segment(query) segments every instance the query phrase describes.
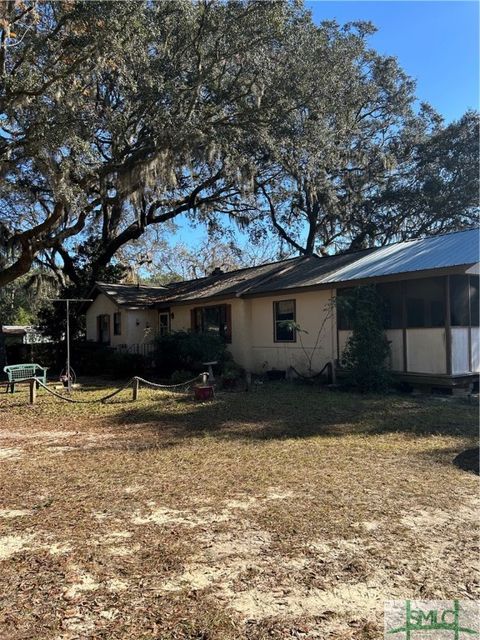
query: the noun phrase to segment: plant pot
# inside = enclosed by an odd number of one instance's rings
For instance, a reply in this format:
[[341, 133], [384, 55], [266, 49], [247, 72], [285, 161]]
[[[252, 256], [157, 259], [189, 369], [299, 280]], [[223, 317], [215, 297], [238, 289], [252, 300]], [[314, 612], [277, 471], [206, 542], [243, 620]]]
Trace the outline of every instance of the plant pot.
[[204, 402], [210, 400], [214, 399], [214, 387], [211, 385], [196, 385], [194, 388], [194, 397], [196, 401]]

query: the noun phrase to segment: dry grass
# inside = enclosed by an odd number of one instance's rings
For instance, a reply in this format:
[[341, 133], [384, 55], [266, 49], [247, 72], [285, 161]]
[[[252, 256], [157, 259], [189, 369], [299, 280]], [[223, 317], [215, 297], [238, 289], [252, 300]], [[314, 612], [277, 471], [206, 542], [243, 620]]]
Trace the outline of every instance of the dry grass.
[[[0, 397], [0, 568], [0, 637], [7, 639], [136, 639], [259, 640], [265, 638], [371, 639], [381, 637], [383, 600], [404, 597], [473, 599], [478, 597], [476, 476], [458, 469], [451, 463], [456, 454], [476, 442], [477, 408], [460, 400], [401, 397], [364, 397], [297, 386], [267, 385], [252, 394], [222, 394], [211, 404], [200, 405], [180, 396], [142, 390], [139, 403], [130, 404], [128, 391], [112, 405], [69, 405], [41, 393], [37, 406], [28, 406], [25, 390]], [[82, 398], [103, 394], [98, 391], [83, 392]]]

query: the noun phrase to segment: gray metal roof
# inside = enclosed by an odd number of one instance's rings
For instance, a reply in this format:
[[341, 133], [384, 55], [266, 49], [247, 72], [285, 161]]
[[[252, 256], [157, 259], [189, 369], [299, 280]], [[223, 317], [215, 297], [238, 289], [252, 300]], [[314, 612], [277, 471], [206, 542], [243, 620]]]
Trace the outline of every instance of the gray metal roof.
[[97, 288], [115, 301], [118, 305], [130, 308], [140, 308], [200, 301], [216, 298], [226, 298], [262, 295], [305, 287], [318, 286], [391, 275], [466, 265], [470, 266], [479, 262], [479, 230], [473, 229], [385, 246], [331, 256], [320, 257], [315, 255], [295, 258], [208, 276], [194, 280], [172, 283], [164, 287], [155, 287], [97, 283]]
[[323, 283], [343, 282], [353, 280], [435, 269], [474, 264], [479, 261], [479, 229], [471, 229], [458, 232], [408, 241], [382, 247], [346, 266], [335, 271], [322, 279]]

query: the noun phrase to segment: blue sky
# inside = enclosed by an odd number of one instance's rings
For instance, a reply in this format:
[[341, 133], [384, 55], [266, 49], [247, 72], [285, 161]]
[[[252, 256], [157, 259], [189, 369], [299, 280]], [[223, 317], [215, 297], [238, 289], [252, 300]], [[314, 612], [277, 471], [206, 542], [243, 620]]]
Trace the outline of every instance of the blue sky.
[[458, 0], [422, 0], [379, 0], [375, 1], [349, 0], [316, 0], [305, 3], [312, 12], [314, 22], [335, 19], [340, 23], [357, 20], [370, 20], [379, 30], [370, 40], [371, 46], [381, 53], [396, 56], [402, 68], [417, 81], [417, 94], [420, 99], [431, 103], [444, 117], [447, 122], [459, 118], [469, 107], [479, 109], [479, 3], [475, 0], [468, 1]]
[[[401, 66], [417, 83], [417, 95], [420, 100], [428, 102], [445, 118], [446, 123], [459, 118], [469, 108], [479, 109], [479, 5], [476, 0], [334, 0], [313, 0], [305, 3], [311, 11], [315, 22], [335, 19], [340, 23], [359, 20], [372, 21], [379, 31], [369, 39], [371, 46], [381, 53], [396, 56]], [[178, 230], [174, 238], [193, 247], [205, 233], [201, 227], [194, 228], [182, 217], [176, 219]], [[238, 239], [242, 244], [242, 234], [238, 233]]]

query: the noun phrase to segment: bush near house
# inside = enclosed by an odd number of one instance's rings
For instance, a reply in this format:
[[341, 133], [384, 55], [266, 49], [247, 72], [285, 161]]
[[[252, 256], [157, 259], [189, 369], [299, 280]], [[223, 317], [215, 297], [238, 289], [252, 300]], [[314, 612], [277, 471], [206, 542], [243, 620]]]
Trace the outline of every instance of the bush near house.
[[217, 361], [221, 371], [226, 361], [231, 360], [231, 355], [227, 350], [223, 338], [217, 334], [208, 332], [201, 334], [184, 331], [178, 331], [156, 338], [155, 359], [156, 370], [161, 376], [169, 377], [176, 371], [198, 373], [205, 369], [204, 362]]
[[362, 392], [385, 391], [391, 382], [391, 376], [389, 371], [388, 360], [390, 348], [383, 326], [384, 314], [384, 302], [374, 286], [356, 287], [350, 295], [341, 300], [342, 309], [351, 321], [352, 332], [342, 356], [341, 363], [348, 373], [346, 381]]

